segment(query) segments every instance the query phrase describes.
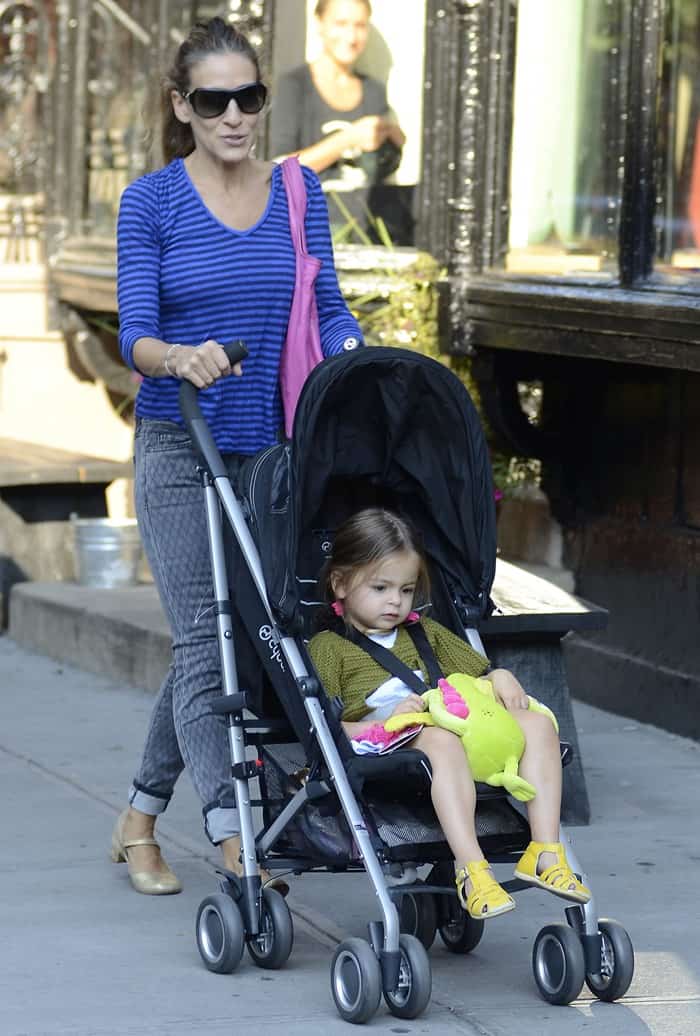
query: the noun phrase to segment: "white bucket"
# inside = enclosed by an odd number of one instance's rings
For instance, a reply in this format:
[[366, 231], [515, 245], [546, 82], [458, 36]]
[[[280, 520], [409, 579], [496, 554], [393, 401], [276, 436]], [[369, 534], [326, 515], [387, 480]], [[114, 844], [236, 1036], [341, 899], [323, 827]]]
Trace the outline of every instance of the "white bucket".
[[74, 554], [77, 581], [82, 585], [107, 588], [115, 588], [136, 585], [138, 581], [138, 571], [142, 555], [142, 545], [136, 519], [87, 518], [83, 519], [71, 518], [74, 534]]

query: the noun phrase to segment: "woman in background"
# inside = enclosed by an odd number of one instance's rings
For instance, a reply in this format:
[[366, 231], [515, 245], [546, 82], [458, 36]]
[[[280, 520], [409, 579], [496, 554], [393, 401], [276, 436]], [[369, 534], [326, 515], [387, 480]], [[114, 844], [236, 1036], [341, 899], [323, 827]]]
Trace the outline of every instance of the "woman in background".
[[274, 157], [297, 154], [301, 163], [317, 172], [327, 194], [331, 223], [335, 231], [348, 225], [346, 210], [364, 232], [379, 241], [373, 222], [368, 213], [383, 220], [394, 244], [409, 244], [412, 236], [412, 217], [397, 188], [383, 185], [383, 181], [399, 166], [405, 136], [389, 109], [385, 86], [375, 79], [358, 73], [354, 66], [366, 47], [371, 11], [369, 0], [319, 0], [314, 11], [323, 48], [318, 58], [291, 71], [280, 78], [271, 112], [271, 150]]

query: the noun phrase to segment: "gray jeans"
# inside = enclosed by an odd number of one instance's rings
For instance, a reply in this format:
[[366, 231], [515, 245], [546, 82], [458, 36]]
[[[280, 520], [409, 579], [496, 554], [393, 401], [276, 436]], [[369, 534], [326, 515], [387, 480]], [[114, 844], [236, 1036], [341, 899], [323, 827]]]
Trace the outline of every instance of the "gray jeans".
[[[128, 796], [133, 807], [152, 816], [161, 813], [167, 806], [179, 775], [185, 767], [203, 804], [205, 831], [214, 845], [238, 832], [226, 720], [211, 713], [209, 701], [221, 692], [221, 675], [203, 489], [195, 469], [197, 463], [186, 432], [170, 421], [139, 420], [135, 437], [135, 493], [136, 511], [143, 544], [173, 638], [172, 662], [153, 708], [141, 764]], [[243, 457], [229, 454], [225, 459], [231, 480], [235, 488]]]

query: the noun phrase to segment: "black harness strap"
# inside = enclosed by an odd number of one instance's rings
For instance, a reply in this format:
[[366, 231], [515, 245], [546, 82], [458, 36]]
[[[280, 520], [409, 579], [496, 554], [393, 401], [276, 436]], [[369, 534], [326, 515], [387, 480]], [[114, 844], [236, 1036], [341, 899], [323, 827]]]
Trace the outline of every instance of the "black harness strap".
[[405, 626], [406, 630], [414, 644], [421, 660], [426, 666], [431, 689], [437, 687], [439, 680], [443, 679], [445, 675], [442, 671], [434, 651], [428, 639], [424, 628], [419, 621]]
[[[344, 630], [345, 636], [368, 654], [384, 669], [391, 675], [400, 679], [416, 694], [422, 694], [429, 689], [425, 682], [390, 651], [353, 627]], [[405, 627], [415, 646], [418, 653], [428, 672], [429, 687], [435, 687], [443, 675], [434, 652], [420, 623], [415, 623]]]
[[399, 678], [413, 691], [419, 695], [425, 692], [428, 688], [421, 678], [416, 675], [409, 667], [402, 662], [388, 649], [377, 643], [353, 627], [346, 631], [346, 637], [367, 653], [385, 670], [391, 675]]

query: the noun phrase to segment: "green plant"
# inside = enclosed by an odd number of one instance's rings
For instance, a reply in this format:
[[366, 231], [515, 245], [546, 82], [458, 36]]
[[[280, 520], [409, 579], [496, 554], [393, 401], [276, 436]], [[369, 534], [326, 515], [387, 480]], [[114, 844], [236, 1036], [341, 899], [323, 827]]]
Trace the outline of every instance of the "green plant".
[[[345, 204], [338, 192], [334, 191], [327, 192], [345, 219], [345, 224], [333, 228], [332, 237], [334, 245], [344, 244], [355, 238], [362, 244], [369, 246], [377, 244], [370, 235], [357, 221]], [[363, 205], [368, 226], [373, 230], [380, 245], [389, 249], [393, 249], [394, 245], [383, 219], [371, 212], [367, 205]]]
[[[436, 261], [429, 255], [416, 252], [409, 263], [398, 266], [391, 263], [381, 247], [375, 247], [376, 266], [363, 280], [372, 282], [368, 288], [360, 292], [349, 290], [345, 291], [349, 306], [360, 324], [366, 343], [372, 345], [397, 346], [416, 350], [444, 362], [449, 362], [440, 350], [438, 322], [439, 281], [443, 273]], [[340, 272], [341, 289], [348, 279]], [[383, 258], [388, 261], [382, 265]]]
[[500, 492], [501, 497], [510, 495], [515, 490], [528, 485], [539, 486], [541, 477], [541, 461], [536, 458], [526, 458], [515, 455], [508, 456], [491, 448], [490, 452], [493, 477], [496, 493]]

